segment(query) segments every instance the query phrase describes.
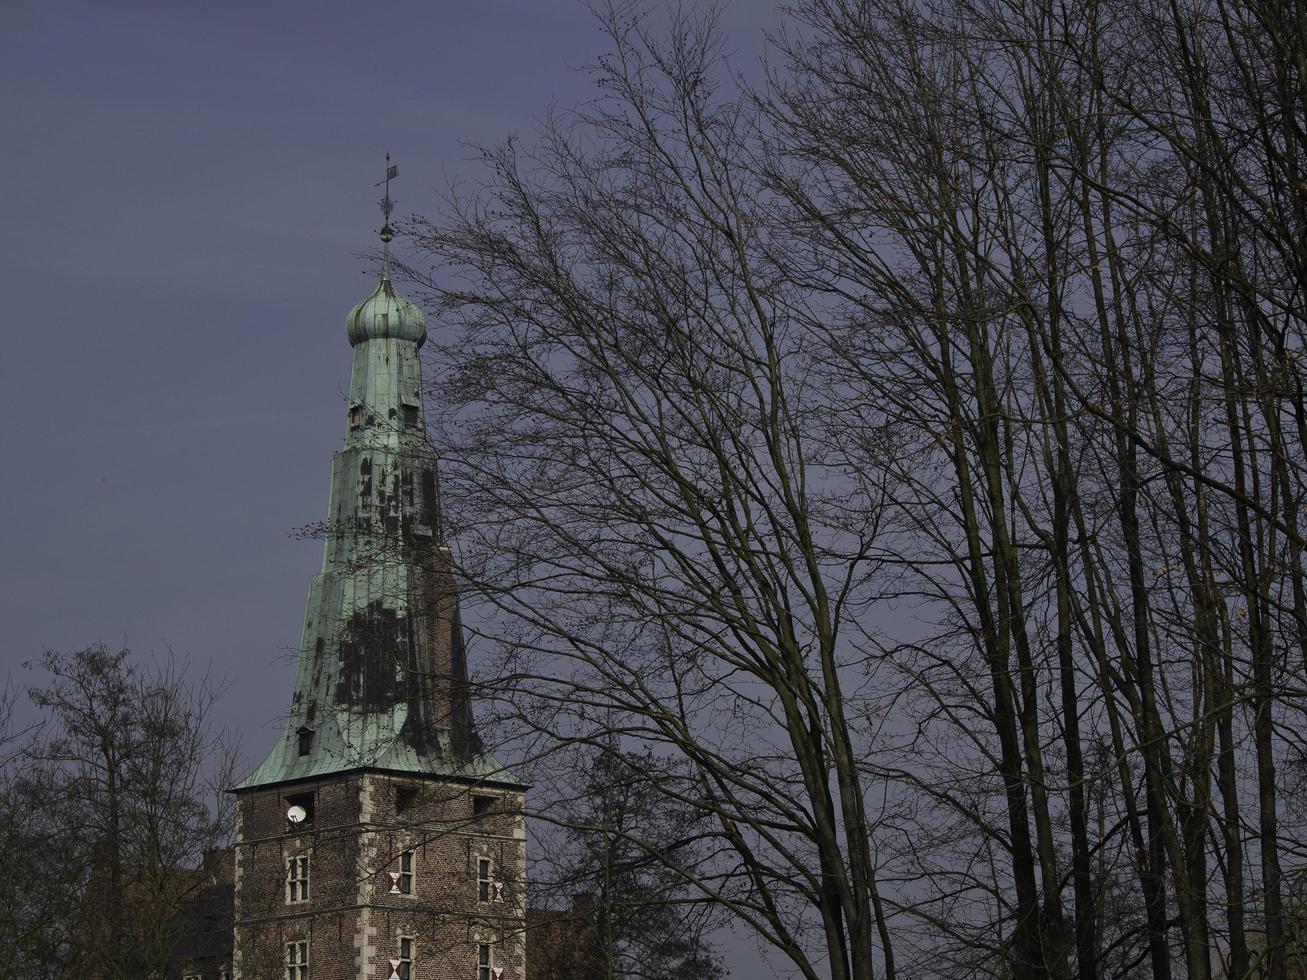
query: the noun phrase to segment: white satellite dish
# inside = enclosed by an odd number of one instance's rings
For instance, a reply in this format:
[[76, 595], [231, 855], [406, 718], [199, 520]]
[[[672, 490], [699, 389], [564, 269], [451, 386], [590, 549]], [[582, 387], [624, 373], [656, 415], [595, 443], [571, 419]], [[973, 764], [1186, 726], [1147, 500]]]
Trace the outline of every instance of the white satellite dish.
[[290, 823], [295, 824], [299, 824], [305, 821], [307, 817], [307, 811], [302, 806], [296, 805], [292, 805], [287, 812], [287, 818]]

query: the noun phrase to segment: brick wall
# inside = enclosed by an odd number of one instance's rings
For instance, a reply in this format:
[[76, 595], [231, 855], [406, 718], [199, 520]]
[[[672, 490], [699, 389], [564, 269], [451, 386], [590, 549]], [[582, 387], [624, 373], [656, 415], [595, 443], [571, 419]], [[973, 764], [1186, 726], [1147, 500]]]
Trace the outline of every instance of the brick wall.
[[[355, 773], [333, 779], [241, 792], [238, 802], [235, 977], [241, 980], [285, 980], [285, 944], [299, 940], [309, 941], [310, 980], [386, 979], [389, 959], [400, 957], [400, 938], [413, 939], [413, 980], [476, 980], [476, 943], [489, 942], [505, 980], [521, 980], [525, 975], [525, 837], [521, 792], [456, 784], [432, 778]], [[286, 859], [303, 852], [310, 856], [310, 899], [305, 903], [287, 904]], [[284, 816], [293, 796], [313, 793], [313, 825], [293, 829]], [[405, 850], [413, 851], [412, 894], [392, 895], [389, 871], [399, 871]], [[479, 857], [490, 857], [497, 901], [479, 902], [477, 874]]]

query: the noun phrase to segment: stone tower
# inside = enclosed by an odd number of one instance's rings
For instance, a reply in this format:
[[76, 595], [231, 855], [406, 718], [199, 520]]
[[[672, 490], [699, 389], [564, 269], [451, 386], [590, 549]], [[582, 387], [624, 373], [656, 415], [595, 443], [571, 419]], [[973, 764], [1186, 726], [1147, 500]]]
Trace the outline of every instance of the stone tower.
[[394, 289], [385, 270], [375, 290], [346, 319], [353, 360], [344, 445], [333, 458], [323, 566], [311, 581], [293, 695], [284, 732], [260, 766], [237, 787], [234, 977], [238, 980], [522, 980], [525, 962], [525, 831], [522, 813], [525, 787], [487, 753], [473, 725], [457, 599], [442, 530], [435, 455], [425, 439], [418, 350], [426, 339], [423, 314]]

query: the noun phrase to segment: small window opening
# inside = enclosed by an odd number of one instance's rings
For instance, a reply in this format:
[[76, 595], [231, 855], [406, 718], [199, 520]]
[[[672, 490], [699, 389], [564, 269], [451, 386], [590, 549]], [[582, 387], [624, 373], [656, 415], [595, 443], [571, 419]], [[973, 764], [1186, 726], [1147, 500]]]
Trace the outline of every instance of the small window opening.
[[410, 849], [402, 852], [400, 856], [400, 867], [399, 878], [396, 884], [401, 894], [408, 895], [413, 894], [415, 859], [415, 851]]
[[483, 857], [478, 859], [478, 901], [487, 902], [491, 901], [493, 894], [492, 863], [489, 858]]
[[399, 980], [411, 980], [413, 957], [413, 939], [409, 937], [399, 937], [399, 954], [397, 958], [396, 970]]
[[361, 406], [355, 405], [350, 407], [349, 412], [349, 425], [353, 429], [362, 427], [363, 415]]
[[412, 428], [417, 426], [419, 422], [419, 414], [416, 406], [408, 405], [404, 405], [403, 410], [404, 422], [405, 426]]
[[309, 974], [308, 947], [307, 941], [297, 941], [286, 944], [286, 980], [308, 980]]
[[311, 753], [314, 733], [312, 729], [306, 727], [302, 727], [297, 731], [298, 741], [298, 755], [302, 757], [307, 756]]
[[300, 903], [309, 901], [310, 881], [310, 859], [308, 854], [299, 854], [287, 858], [286, 864], [287, 870], [287, 903]]
[[303, 823], [312, 823], [314, 816], [314, 792], [303, 793], [290, 795], [285, 796], [285, 801], [288, 807], [298, 806], [304, 810], [306, 815]]
[[478, 971], [477, 976], [478, 980], [494, 980], [492, 971], [493, 967], [492, 946], [488, 943], [478, 943], [477, 961]]
[[417, 787], [397, 784], [395, 788], [396, 813], [403, 812], [411, 806], [416, 799], [418, 792]]
[[472, 808], [474, 817], [478, 817], [483, 816], [491, 812], [494, 808], [495, 798], [491, 796], [474, 795], [472, 799]]

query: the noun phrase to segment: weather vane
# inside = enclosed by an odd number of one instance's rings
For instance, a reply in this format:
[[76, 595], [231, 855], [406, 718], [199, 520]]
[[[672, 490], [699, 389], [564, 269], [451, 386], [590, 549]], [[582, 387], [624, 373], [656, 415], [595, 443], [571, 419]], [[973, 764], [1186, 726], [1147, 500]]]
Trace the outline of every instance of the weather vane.
[[389, 263], [390, 261], [389, 244], [395, 236], [394, 231], [389, 222], [390, 217], [394, 207], [394, 202], [389, 195], [389, 182], [398, 176], [398, 167], [390, 163], [390, 154], [386, 153], [386, 168], [384, 180], [377, 183], [373, 186], [385, 188], [383, 199], [379, 202], [383, 215], [383, 226], [380, 232], [380, 237], [383, 243], [383, 278], [388, 278]]

